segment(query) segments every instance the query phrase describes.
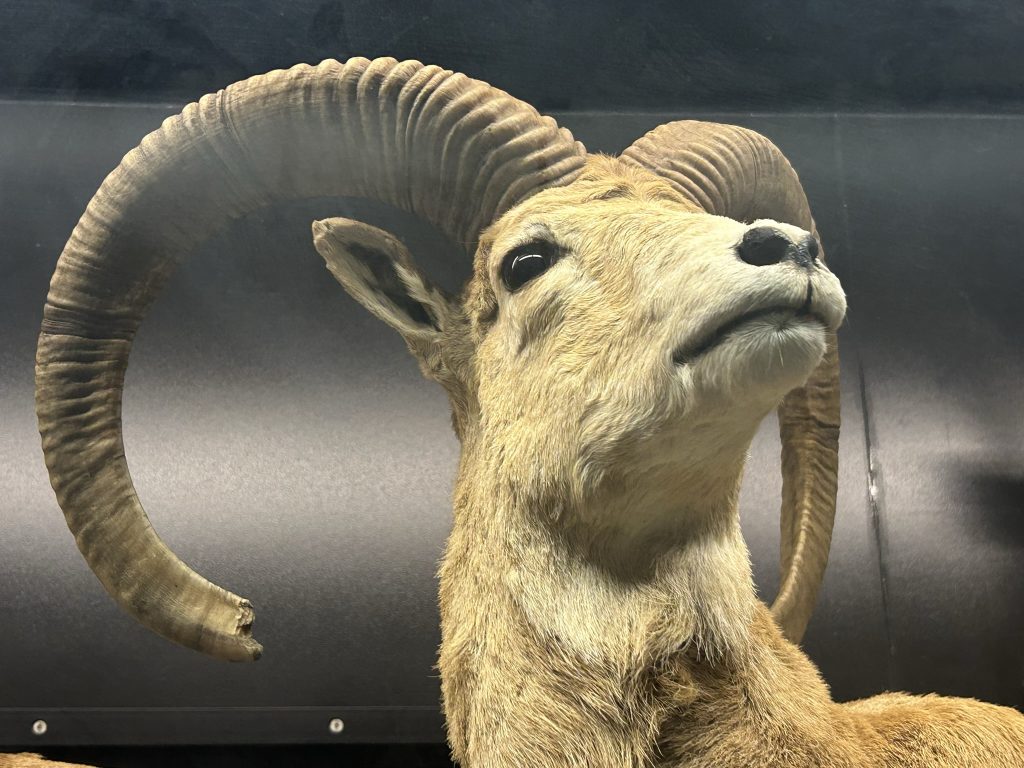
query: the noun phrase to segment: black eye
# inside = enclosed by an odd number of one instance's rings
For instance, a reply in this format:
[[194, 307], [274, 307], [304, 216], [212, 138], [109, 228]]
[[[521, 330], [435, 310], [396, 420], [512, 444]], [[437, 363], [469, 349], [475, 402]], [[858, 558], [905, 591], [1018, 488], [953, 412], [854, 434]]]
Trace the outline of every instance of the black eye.
[[554, 263], [556, 252], [554, 247], [549, 243], [538, 241], [519, 247], [506, 254], [501, 266], [501, 276], [506, 287], [510, 292], [514, 292], [526, 283], [543, 273]]

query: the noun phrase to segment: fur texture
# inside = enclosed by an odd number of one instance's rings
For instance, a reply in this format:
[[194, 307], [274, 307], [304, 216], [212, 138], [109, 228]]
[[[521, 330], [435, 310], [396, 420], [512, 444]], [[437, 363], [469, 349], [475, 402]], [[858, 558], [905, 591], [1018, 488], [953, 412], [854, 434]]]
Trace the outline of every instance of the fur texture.
[[[837, 280], [820, 264], [809, 271], [787, 262], [756, 268], [737, 259], [734, 248], [750, 225], [700, 212], [658, 177], [597, 156], [569, 187], [541, 192], [502, 217], [481, 239], [473, 277], [460, 300], [446, 299], [400, 257], [398, 274], [438, 324], [408, 332], [408, 315], [377, 300], [365, 303], [404, 335], [426, 374], [447, 388], [463, 448], [454, 502], [454, 524], [440, 572], [442, 687], [453, 756], [466, 768], [817, 766], [1018, 766], [1024, 759], [1024, 718], [1015, 711], [966, 700], [891, 694], [838, 706], [807, 656], [783, 637], [755, 594], [736, 508], [745, 453], [760, 420], [814, 369], [846, 308]], [[318, 248], [339, 280], [359, 299], [375, 291], [360, 280], [349, 243], [366, 242], [366, 227], [334, 219], [316, 227]], [[501, 284], [502, 259], [531, 241], [549, 244], [560, 256], [547, 271], [512, 293]], [[801, 305], [811, 284], [814, 299], [811, 319], [780, 310], [738, 325], [702, 355], [678, 361], [680, 350], [699, 348], [714, 330], [751, 308]], [[770, 221], [796, 241], [806, 232]]]
[[4, 754], [0, 753], [0, 768], [90, 768], [90, 766], [53, 761], [48, 760], [40, 755], [34, 753]]

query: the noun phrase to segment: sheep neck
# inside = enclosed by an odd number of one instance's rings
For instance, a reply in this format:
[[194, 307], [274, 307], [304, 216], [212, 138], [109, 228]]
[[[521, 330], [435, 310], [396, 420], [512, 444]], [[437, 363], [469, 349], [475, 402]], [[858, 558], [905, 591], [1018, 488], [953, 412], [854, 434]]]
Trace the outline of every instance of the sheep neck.
[[[750, 646], [750, 627], [759, 608], [752, 581], [747, 549], [739, 530], [737, 503], [738, 469], [729, 482], [719, 483], [719, 494], [675, 495], [675, 519], [700, 522], [691, 525], [646, 527], [628, 546], [647, 546], [656, 563], [649, 569], [621, 568], [621, 554], [602, 537], [586, 537], [560, 524], [558, 510], [534, 508], [495, 488], [467, 482], [457, 488], [455, 523], [441, 572], [442, 647], [440, 663], [450, 735], [455, 753], [473, 766], [471, 755], [489, 755], [487, 765], [504, 765], [494, 757], [506, 752], [521, 759], [539, 744], [562, 744], [567, 732], [578, 742], [579, 765], [590, 765], [595, 755], [604, 755], [616, 765], [646, 765], [657, 739], [656, 724], [664, 718], [654, 690], [662, 686], [666, 666], [683, 657], [729, 660], [745, 659]], [[614, 718], [632, 718], [637, 722], [621, 729], [608, 727], [601, 712]], [[535, 754], [536, 765], [561, 765], [564, 758]], [[538, 730], [556, 724], [558, 732], [536, 742]], [[591, 510], [595, 517], [608, 518], [615, 509]], [[672, 515], [653, 515], [658, 520], [672, 519]]]

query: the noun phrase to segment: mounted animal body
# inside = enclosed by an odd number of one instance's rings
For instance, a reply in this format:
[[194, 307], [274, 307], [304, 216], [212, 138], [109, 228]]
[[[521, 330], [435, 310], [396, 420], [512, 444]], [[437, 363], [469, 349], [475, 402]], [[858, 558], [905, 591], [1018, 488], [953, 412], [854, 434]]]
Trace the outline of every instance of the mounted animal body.
[[[846, 311], [842, 288], [825, 266], [804, 193], [793, 170], [769, 140], [742, 128], [697, 122], [668, 123], [614, 158], [590, 155], [550, 119], [487, 84], [416, 62], [356, 59], [279, 71], [244, 81], [189, 106], [131, 151], [95, 195], [59, 260], [47, 301], [37, 357], [37, 409], [50, 478], [79, 547], [101, 582], [125, 609], [166, 638], [227, 660], [255, 659], [251, 605], [193, 573], [158, 540], [134, 492], [124, 457], [120, 421], [121, 389], [133, 336], [146, 310], [181, 257], [232, 218], [282, 199], [331, 195], [371, 197], [422, 215], [473, 254], [473, 275], [460, 296], [450, 297], [429, 282], [397, 239], [363, 224], [337, 219], [314, 224], [315, 245], [346, 290], [404, 337], [425, 374], [445, 387], [462, 449], [454, 500], [454, 523], [440, 572], [442, 687], [452, 752], [464, 766], [1019, 766], [1024, 749], [1024, 718], [1010, 710], [964, 700], [888, 695], [847, 705], [835, 705], [812, 663], [797, 649], [825, 567], [835, 504], [838, 426], [836, 331]], [[738, 522], [737, 493], [746, 451], [760, 420], [778, 405], [783, 447], [782, 588], [771, 612], [756, 599]]]

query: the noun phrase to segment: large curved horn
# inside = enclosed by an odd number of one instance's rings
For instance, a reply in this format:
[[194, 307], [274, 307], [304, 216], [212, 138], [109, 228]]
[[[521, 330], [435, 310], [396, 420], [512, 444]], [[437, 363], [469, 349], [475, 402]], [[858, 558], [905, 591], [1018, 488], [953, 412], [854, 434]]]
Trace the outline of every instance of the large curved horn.
[[69, 239], [52, 278], [37, 350], [36, 381], [37, 414], [50, 478], [70, 528], [89, 565], [112, 596], [142, 623], [169, 639], [220, 658], [239, 661], [257, 659], [262, 649], [249, 635], [254, 613], [248, 602], [206, 581], [171, 553], [152, 528], [134, 490], [122, 448], [121, 391], [133, 336], [151, 302], [182, 256], [227, 221], [272, 201], [318, 196], [372, 197], [421, 215], [471, 250], [481, 230], [498, 215], [539, 188], [571, 182], [582, 166], [585, 150], [564, 130], [526, 104], [482, 82], [432, 66], [390, 59], [356, 60], [300, 66], [248, 79], [191, 104], [143, 140], [103, 182]]
[[[835, 513], [838, 467], [839, 399], [838, 349], [835, 334], [829, 334], [826, 355], [805, 386], [789, 392], [778, 410], [782, 446], [783, 496], [781, 515], [781, 586], [771, 610], [787, 638], [799, 643], [809, 620], [826, 567]], [[659, 126], [622, 152], [623, 161], [651, 170], [669, 181], [678, 191], [710, 213], [744, 221], [766, 218], [795, 225], [817, 234], [804, 191], [794, 170], [781, 152], [765, 137], [740, 127], [694, 121], [680, 121]]]

